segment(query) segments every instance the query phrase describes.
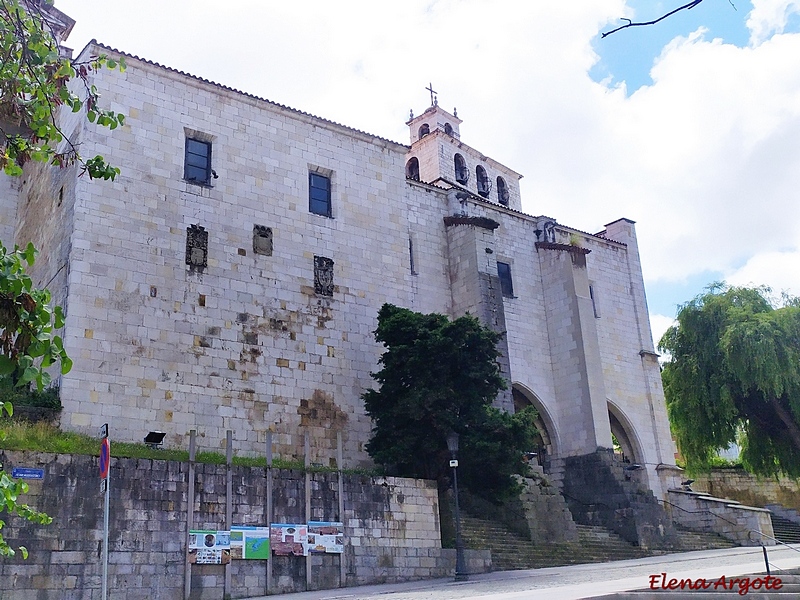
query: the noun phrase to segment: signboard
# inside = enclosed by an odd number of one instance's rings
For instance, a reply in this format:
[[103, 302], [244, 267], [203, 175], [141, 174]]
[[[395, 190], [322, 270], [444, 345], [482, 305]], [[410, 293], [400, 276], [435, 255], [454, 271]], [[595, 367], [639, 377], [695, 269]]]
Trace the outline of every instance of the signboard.
[[231, 547], [229, 531], [206, 530], [190, 530], [189, 535], [189, 562], [193, 564], [225, 564], [229, 563], [231, 558], [230, 549]]
[[11, 474], [13, 478], [22, 479], [27, 479], [42, 480], [44, 476], [44, 469], [35, 468], [19, 467], [14, 467]]
[[105, 480], [108, 476], [110, 460], [110, 442], [108, 437], [102, 439], [101, 443], [99, 464], [100, 470], [100, 478]]
[[306, 524], [276, 524], [272, 523], [270, 527], [270, 544], [272, 551], [276, 555], [284, 555], [307, 556], [307, 535], [308, 529]]
[[343, 522], [314, 522], [312, 521], [308, 523], [307, 546], [309, 551], [313, 553], [343, 553], [344, 547]]
[[265, 560], [269, 559], [270, 553], [270, 528], [263, 526], [255, 526], [233, 525], [230, 534], [230, 549], [231, 559], [258, 559]]

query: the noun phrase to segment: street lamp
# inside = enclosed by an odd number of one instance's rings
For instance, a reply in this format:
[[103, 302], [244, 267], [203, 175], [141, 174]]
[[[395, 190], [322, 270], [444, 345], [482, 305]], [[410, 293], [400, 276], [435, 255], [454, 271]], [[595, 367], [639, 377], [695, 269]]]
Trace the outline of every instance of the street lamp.
[[451, 432], [447, 438], [447, 445], [451, 455], [450, 466], [453, 472], [453, 484], [455, 500], [455, 516], [456, 538], [456, 558], [455, 581], [465, 581], [469, 579], [464, 562], [464, 550], [461, 535], [458, 486], [457, 479], [457, 472], [458, 462], [457, 458], [459, 435], [455, 432]]

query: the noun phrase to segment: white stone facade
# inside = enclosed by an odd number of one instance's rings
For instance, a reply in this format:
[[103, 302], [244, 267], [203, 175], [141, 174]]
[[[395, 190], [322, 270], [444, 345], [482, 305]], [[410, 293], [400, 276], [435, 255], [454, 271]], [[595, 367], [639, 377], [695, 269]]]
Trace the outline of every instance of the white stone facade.
[[[126, 72], [100, 71], [93, 79], [107, 105], [128, 115], [124, 126], [112, 132], [87, 125], [77, 132], [85, 156], [100, 154], [123, 170], [114, 183], [77, 178], [75, 172], [29, 172], [19, 186], [1, 180], [0, 227], [16, 219], [16, 243], [34, 242], [42, 253], [34, 273], [37, 283], [50, 286], [67, 311], [65, 343], [75, 367], [61, 379], [62, 427], [91, 433], [108, 421], [114, 439], [139, 441], [150, 430], [167, 431], [166, 446], [186, 447], [189, 430], [197, 430], [201, 447], [218, 450], [231, 428], [237, 453], [262, 453], [267, 430], [273, 430], [277, 454], [288, 459], [301, 455], [303, 432], [310, 431], [315, 462], [328, 464], [335, 460], [336, 432], [343, 432], [345, 465], [366, 464], [371, 425], [359, 396], [369, 387], [382, 349], [373, 339], [379, 307], [387, 302], [419, 311], [459, 315], [467, 310], [506, 332], [504, 372], [512, 385], [500, 405], [511, 408], [511, 389], [539, 409], [548, 452], [556, 456], [576, 455], [610, 447], [612, 430], [631, 459], [647, 468], [647, 484], [660, 495], [664, 488], [656, 469], [674, 467], [674, 454], [652, 342], [634, 229], [631, 221], [617, 220], [594, 236], [521, 213], [519, 174], [461, 142], [460, 119], [436, 106], [410, 121], [411, 147], [368, 134], [127, 55]], [[210, 186], [184, 181], [186, 138], [211, 143]], [[323, 174], [330, 180], [330, 217], [309, 211], [309, 173]], [[187, 228], [200, 226], [208, 234], [205, 267], [187, 265]], [[333, 296], [325, 296], [315, 288], [315, 256], [333, 260]], [[271, 229], [272, 252], [254, 251], [254, 226]], [[510, 265], [514, 296], [502, 296], [497, 261]], [[464, 186], [454, 180], [454, 154], [462, 154], [472, 175]], [[477, 185], [476, 167], [484, 168], [493, 189], [483, 198]], [[419, 177], [407, 179], [407, 163], [412, 157], [419, 161]], [[508, 193], [504, 201], [497, 193], [497, 177], [502, 177]], [[420, 120], [430, 120], [430, 134], [419, 138]], [[91, 44], [83, 53], [115, 51]]]

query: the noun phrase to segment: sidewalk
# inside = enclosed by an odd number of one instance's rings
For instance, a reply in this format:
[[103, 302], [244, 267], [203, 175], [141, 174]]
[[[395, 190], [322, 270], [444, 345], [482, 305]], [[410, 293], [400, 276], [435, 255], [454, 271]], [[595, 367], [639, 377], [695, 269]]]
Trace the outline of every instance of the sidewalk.
[[[282, 597], [288, 600], [366, 600], [376, 598], [387, 600], [520, 600], [532, 598], [567, 600], [590, 598], [621, 592], [648, 588], [650, 575], [667, 574], [669, 578], [695, 578], [717, 579], [723, 575], [727, 577], [766, 572], [761, 547], [750, 547], [672, 554], [631, 560], [517, 571], [505, 571], [471, 576], [468, 582], [454, 582], [451, 578], [394, 584], [376, 585], [289, 594], [252, 597], [248, 600], [269, 600]], [[780, 576], [780, 569], [800, 568], [800, 551], [774, 547], [768, 550], [773, 575]]]

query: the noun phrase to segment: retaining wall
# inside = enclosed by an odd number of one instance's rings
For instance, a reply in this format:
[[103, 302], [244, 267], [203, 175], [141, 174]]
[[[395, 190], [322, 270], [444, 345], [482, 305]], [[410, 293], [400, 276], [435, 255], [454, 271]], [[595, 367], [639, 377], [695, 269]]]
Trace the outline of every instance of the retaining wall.
[[[262, 525], [272, 522], [343, 521], [345, 532], [345, 553], [305, 557], [273, 556], [270, 561], [236, 560], [229, 565], [186, 565], [187, 516], [189, 504], [189, 462], [112, 458], [110, 471], [109, 596], [115, 600], [183, 600], [186, 569], [191, 568], [191, 599], [222, 599], [227, 569], [232, 598], [364, 584], [449, 576], [455, 571], [455, 550], [441, 549], [437, 491], [434, 482], [397, 478], [378, 478], [341, 474], [343, 512], [339, 515], [339, 474], [272, 469], [272, 516], [267, 513], [267, 469], [231, 466], [231, 523], [226, 523], [228, 468], [224, 465], [194, 464], [194, 519], [190, 529], [228, 529], [231, 524]], [[54, 517], [50, 526], [33, 525], [17, 517], [8, 518], [3, 534], [12, 545], [24, 544], [31, 553], [26, 561], [20, 555], [0, 562], [0, 597], [18, 600], [96, 600], [100, 598], [103, 512], [97, 457], [0, 451], [0, 461], [9, 473], [14, 466], [43, 468], [44, 480], [31, 482], [26, 502]], [[468, 566], [472, 573], [491, 570], [490, 552], [467, 551]]]

